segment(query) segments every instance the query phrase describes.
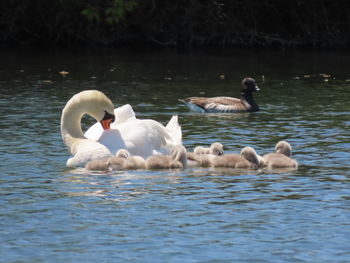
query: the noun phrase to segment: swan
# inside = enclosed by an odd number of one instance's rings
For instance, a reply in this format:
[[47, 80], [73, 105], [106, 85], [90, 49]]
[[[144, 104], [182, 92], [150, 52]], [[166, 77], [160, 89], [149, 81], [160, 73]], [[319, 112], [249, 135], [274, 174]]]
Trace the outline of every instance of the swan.
[[85, 132], [85, 136], [90, 139], [98, 142], [104, 145], [113, 153], [122, 148], [126, 149], [133, 155], [137, 155], [146, 158], [149, 156], [156, 154], [168, 154], [173, 146], [178, 145], [182, 145], [182, 134], [181, 127], [178, 122], [178, 116], [174, 115], [165, 127], [160, 123], [154, 120], [148, 119], [137, 119], [131, 106], [128, 104], [114, 109], [115, 121], [110, 125], [111, 129], [106, 132], [98, 121]]
[[[181, 127], [178, 123], [178, 116], [173, 116], [166, 127], [159, 123], [153, 120], [140, 120], [136, 118], [130, 105], [116, 112], [121, 121], [115, 121], [115, 111], [112, 103], [102, 92], [95, 90], [87, 90], [74, 95], [67, 103], [62, 111], [61, 122], [61, 132], [62, 138], [69, 151], [74, 156], [67, 161], [67, 167], [83, 166], [88, 162], [94, 159], [100, 159], [113, 156], [120, 149], [126, 149], [133, 155], [138, 155], [145, 158], [153, 154], [165, 154], [170, 152], [171, 147], [182, 144], [182, 136]], [[84, 135], [81, 128], [81, 120], [84, 114], [88, 114], [98, 121], [97, 125], [100, 134], [94, 138], [91, 134]], [[121, 112], [126, 113], [127, 119]]]
[[66, 104], [62, 111], [61, 120], [61, 133], [63, 141], [69, 152], [74, 156], [67, 160], [67, 166], [69, 167], [84, 166], [85, 164], [93, 159], [99, 159], [111, 156], [112, 154], [108, 148], [100, 143], [89, 139], [84, 136], [81, 127], [81, 120], [83, 115], [87, 114], [91, 116], [99, 122], [105, 131], [109, 130], [111, 124], [114, 120], [114, 107], [111, 101], [101, 92], [94, 90], [86, 90], [74, 95]]
[[276, 144], [275, 148], [275, 152], [273, 153], [269, 153], [264, 155], [263, 158], [266, 164], [269, 169], [280, 168], [297, 168], [299, 163], [295, 160], [291, 158], [292, 152], [292, 148], [290, 144], [288, 142], [284, 141], [280, 141]]
[[153, 155], [147, 158], [146, 161], [146, 165], [147, 169], [182, 169], [187, 167], [187, 152], [184, 146], [180, 145], [176, 145], [178, 146], [174, 146], [171, 150], [171, 154], [169, 155]]
[[[117, 125], [128, 121], [135, 120], [136, 118], [135, 113], [132, 108], [130, 104], [125, 104], [127, 105], [124, 105], [114, 109], [115, 121], [109, 126], [112, 128], [116, 128]], [[104, 130], [100, 123], [98, 122], [97, 122], [89, 128], [84, 134], [87, 138], [97, 141], [101, 136]]]
[[242, 80], [241, 85], [241, 99], [231, 97], [227, 97], [223, 96], [207, 98], [205, 97], [190, 97], [183, 99], [179, 99], [179, 101], [184, 103], [190, 110], [203, 113], [207, 112], [210, 113], [225, 113], [248, 112], [255, 112], [259, 110], [259, 108], [255, 101], [253, 97], [253, 92], [260, 90], [257, 85], [254, 79], [247, 77]]

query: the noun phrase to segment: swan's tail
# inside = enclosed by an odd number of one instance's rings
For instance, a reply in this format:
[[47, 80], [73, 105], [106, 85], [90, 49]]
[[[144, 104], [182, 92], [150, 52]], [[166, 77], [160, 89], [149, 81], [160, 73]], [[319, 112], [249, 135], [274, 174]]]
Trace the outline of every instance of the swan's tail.
[[178, 116], [174, 114], [166, 126], [166, 128], [170, 136], [171, 136], [173, 145], [181, 145], [182, 143], [182, 131], [181, 127], [178, 122]]

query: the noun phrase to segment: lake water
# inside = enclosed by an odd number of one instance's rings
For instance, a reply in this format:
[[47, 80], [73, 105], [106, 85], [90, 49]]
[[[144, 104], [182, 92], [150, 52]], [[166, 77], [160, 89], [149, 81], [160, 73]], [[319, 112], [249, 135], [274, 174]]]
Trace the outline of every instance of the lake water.
[[[203, 51], [180, 53], [173, 51], [118, 51], [107, 49], [77, 49], [70, 50], [33, 49], [4, 49], [0, 51], [0, 125], [1, 129], [0, 146], [1, 155], [0, 178], [0, 262], [299, 262], [350, 262], [350, 54], [343, 53], [224, 51]], [[183, 131], [183, 143], [189, 151], [197, 145], [208, 145], [217, 141], [225, 145], [225, 152], [238, 152], [243, 146], [252, 146], [261, 154], [273, 151], [275, 144], [282, 139], [291, 142], [294, 158], [301, 164], [297, 171], [240, 170], [195, 168], [171, 171], [133, 171], [106, 173], [92, 173], [82, 169], [68, 169], [65, 165], [69, 155], [60, 137], [60, 117], [62, 109], [71, 96], [84, 89], [97, 89], [103, 91], [117, 107], [130, 102], [139, 118], [151, 118], [166, 124], [173, 114], [178, 114]], [[176, 99], [191, 96], [214, 96], [218, 95], [239, 96], [239, 83], [244, 76], [254, 77], [262, 91], [254, 95], [262, 111], [248, 114], [206, 114], [192, 113]], [[85, 129], [94, 122], [91, 118], [85, 118], [83, 125]], [[62, 70], [70, 73], [62, 76]]]

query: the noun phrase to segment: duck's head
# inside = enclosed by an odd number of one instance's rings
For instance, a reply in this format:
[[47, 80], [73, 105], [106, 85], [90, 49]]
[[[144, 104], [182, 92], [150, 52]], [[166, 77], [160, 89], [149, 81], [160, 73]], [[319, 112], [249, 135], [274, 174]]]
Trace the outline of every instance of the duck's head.
[[260, 90], [256, 83], [254, 79], [249, 77], [247, 77], [243, 79], [241, 84], [242, 84], [241, 88], [241, 92], [245, 93], [249, 93], [253, 92], [258, 91]]

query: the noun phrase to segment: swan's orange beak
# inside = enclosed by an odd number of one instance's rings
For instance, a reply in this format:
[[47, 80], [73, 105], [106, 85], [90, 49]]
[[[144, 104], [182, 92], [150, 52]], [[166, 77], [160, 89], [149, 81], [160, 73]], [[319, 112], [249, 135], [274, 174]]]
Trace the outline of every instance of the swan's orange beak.
[[104, 130], [110, 129], [110, 126], [113, 121], [114, 123], [115, 117], [115, 116], [107, 112], [105, 112], [105, 114], [103, 118], [100, 122]]

